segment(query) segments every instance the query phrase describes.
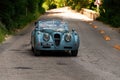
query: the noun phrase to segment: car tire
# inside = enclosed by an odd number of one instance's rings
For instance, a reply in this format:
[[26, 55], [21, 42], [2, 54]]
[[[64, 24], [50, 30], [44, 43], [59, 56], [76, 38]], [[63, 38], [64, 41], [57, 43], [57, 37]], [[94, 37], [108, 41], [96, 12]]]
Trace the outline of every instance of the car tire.
[[71, 52], [71, 56], [72, 56], [76, 57], [78, 53], [78, 50], [72, 50]]
[[31, 51], [34, 52], [34, 49], [31, 45]]
[[34, 48], [33, 51], [35, 56], [40, 56], [40, 51], [39, 51]]

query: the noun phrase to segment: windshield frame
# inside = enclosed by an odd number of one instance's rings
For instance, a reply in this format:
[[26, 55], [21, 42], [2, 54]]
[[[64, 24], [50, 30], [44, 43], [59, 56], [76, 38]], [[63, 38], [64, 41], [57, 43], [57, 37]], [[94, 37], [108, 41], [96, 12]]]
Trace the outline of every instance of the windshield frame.
[[38, 21], [38, 23], [36, 27], [37, 28], [41, 30], [45, 29], [58, 30], [68, 30], [68, 23], [64, 21], [58, 20], [46, 20], [42, 21]]

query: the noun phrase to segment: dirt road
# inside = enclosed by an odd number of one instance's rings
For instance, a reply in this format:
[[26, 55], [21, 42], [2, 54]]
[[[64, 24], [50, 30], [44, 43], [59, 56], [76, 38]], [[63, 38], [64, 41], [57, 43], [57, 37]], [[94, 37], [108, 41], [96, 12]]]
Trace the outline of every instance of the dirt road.
[[[113, 47], [115, 44], [119, 44], [119, 34], [110, 28], [107, 28], [107, 29], [103, 27], [104, 24], [99, 22], [93, 21], [90, 19], [78, 13], [71, 12], [71, 11], [66, 8], [60, 8], [62, 9], [57, 9], [51, 10], [46, 13], [42, 16], [41, 15], [40, 19], [47, 18], [57, 19], [61, 19], [68, 22], [70, 26], [70, 31], [73, 27], [79, 34], [81, 43], [80, 45], [79, 52], [77, 57], [71, 57], [70, 55], [63, 53], [45, 53], [38, 57], [35, 57], [32, 53], [30, 43], [30, 34], [35, 24], [31, 23], [22, 31], [6, 40], [5, 42], [0, 45], [0, 80], [120, 80], [120, 51], [116, 49]], [[105, 34], [110, 36], [112, 39], [109, 41], [104, 40], [103, 35]], [[104, 34], [99, 34], [99, 30], [105, 30]], [[93, 25], [97, 25], [97, 29], [92, 27]], [[112, 36], [109, 31], [113, 31], [113, 32]]]

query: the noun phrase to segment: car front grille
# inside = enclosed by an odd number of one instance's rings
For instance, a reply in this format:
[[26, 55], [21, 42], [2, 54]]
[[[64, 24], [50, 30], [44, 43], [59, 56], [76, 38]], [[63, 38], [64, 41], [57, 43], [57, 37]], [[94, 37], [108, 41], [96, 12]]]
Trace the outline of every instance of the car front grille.
[[60, 42], [60, 34], [55, 34], [54, 37], [55, 41], [55, 45], [58, 46], [59, 46]]

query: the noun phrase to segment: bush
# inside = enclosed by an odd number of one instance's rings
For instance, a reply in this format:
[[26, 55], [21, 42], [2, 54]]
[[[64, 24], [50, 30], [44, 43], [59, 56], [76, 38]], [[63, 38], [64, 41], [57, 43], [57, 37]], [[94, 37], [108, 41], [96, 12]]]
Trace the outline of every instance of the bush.
[[42, 7], [42, 2], [43, 4], [44, 0], [16, 0], [18, 1], [12, 0], [4, 0], [0, 1], [0, 21], [5, 24], [7, 29], [10, 31], [12, 31], [17, 28], [22, 28], [20, 27], [26, 24], [32, 20], [37, 18], [36, 17], [42, 13], [46, 12], [45, 11]]
[[5, 25], [3, 25], [0, 21], [0, 43], [4, 40], [7, 33], [7, 29], [6, 31]]
[[120, 15], [116, 15], [114, 16], [113, 16], [111, 20], [111, 24], [112, 26], [117, 28], [120, 27], [120, 21], [119, 17], [120, 19]]
[[[25, 25], [33, 20], [34, 20], [40, 16], [40, 14], [44, 13], [45, 11], [44, 7], [43, 9], [42, 7], [42, 3], [43, 5], [44, 0], [16, 0], [18, 1], [12, 0], [1, 0], [0, 3], [0, 42], [4, 40], [5, 35], [9, 32], [9, 34], [14, 33], [16, 30], [17, 29], [23, 28], [24, 26]], [[5, 26], [3, 25], [4, 23], [5, 25]]]
[[67, 4], [70, 6], [72, 7], [70, 8], [77, 10], [75, 11], [80, 11], [82, 7], [83, 8], [87, 8], [89, 4], [89, 0], [73, 0], [71, 1], [71, 0], [66, 3]]
[[[100, 17], [98, 19], [104, 22], [113, 26], [114, 27], [120, 27], [120, 22], [119, 17], [120, 19], [120, 13], [119, 9], [120, 1], [116, 0], [104, 0], [103, 3], [100, 8]], [[112, 5], [112, 6], [111, 7], [111, 5]]]
[[81, 7], [80, 3], [78, 3], [75, 7], [76, 12], [77, 11], [80, 11]]
[[[120, 22], [119, 17], [120, 19], [120, 14], [119, 7], [118, 7], [120, 3], [118, 2], [116, 1], [118, 0], [113, 1], [115, 0], [109, 0], [111, 1], [105, 0], [103, 4], [102, 6], [101, 4], [100, 11], [100, 17], [97, 19], [103, 21], [105, 23], [112, 25], [114, 27], [120, 27]], [[111, 5], [112, 5], [112, 6], [111, 7]]]
[[50, 8], [51, 9], [57, 8], [57, 5], [56, 4], [52, 4], [49, 6]]
[[48, 10], [49, 8], [49, 3], [48, 2], [44, 2], [42, 6], [45, 10]]
[[71, 9], [75, 10], [76, 5], [74, 3], [71, 7]]

